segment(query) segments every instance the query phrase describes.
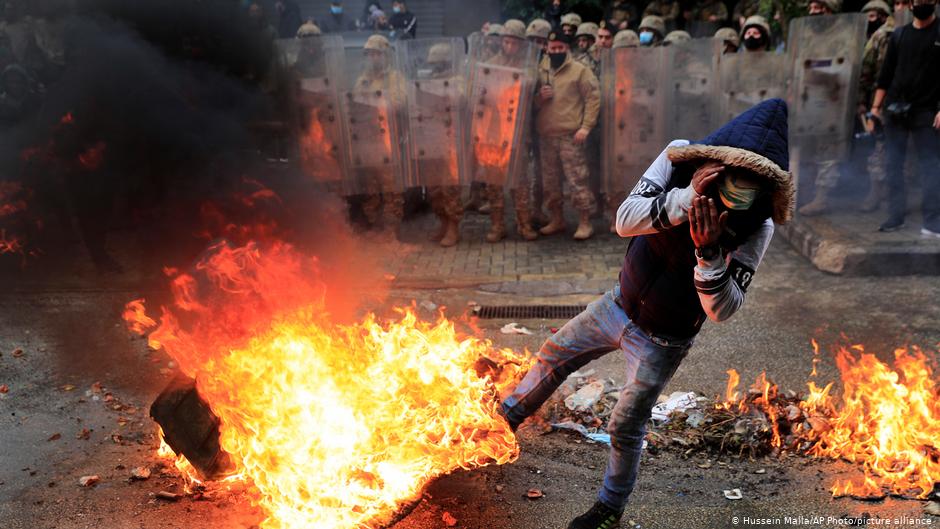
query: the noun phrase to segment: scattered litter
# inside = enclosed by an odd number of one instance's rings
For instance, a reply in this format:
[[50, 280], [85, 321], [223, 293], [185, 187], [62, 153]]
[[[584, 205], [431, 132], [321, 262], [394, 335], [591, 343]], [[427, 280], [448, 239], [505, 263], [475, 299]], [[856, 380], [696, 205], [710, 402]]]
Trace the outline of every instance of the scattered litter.
[[695, 392], [673, 392], [666, 401], [655, 405], [652, 409], [652, 419], [666, 423], [669, 419], [669, 415], [674, 411], [686, 411], [692, 408], [696, 408], [698, 404]]
[[499, 331], [504, 334], [510, 334], [533, 335], [532, 331], [522, 326], [515, 322], [504, 325]]
[[162, 500], [169, 501], [178, 501], [183, 495], [167, 491], [160, 491], [155, 494], [155, 498]]
[[131, 480], [146, 480], [150, 478], [151, 474], [151, 470], [147, 467], [135, 467], [131, 473]]
[[24, 356], [24, 352], [22, 348], [17, 348], [12, 351], [12, 355], [14, 358], [18, 358]]
[[3, 384], [1, 385], [0, 386], [0, 394], [6, 394], [9, 392], [9, 388], [7, 384]]
[[76, 434], [76, 439], [83, 440], [87, 440], [90, 438], [91, 430], [85, 428]]
[[764, 468], [760, 468], [756, 470], [753, 472], [756, 474], [766, 474], [767, 472], [768, 471]]
[[447, 527], [453, 527], [457, 525], [457, 519], [445, 510], [442, 516], [442, 520]]
[[96, 382], [91, 385], [91, 391], [94, 393], [102, 393], [103, 389], [101, 382]]
[[743, 497], [742, 491], [736, 487], [735, 489], [723, 490], [724, 497], [729, 500], [741, 500]]
[[84, 487], [88, 487], [93, 486], [99, 482], [101, 478], [97, 475], [89, 475], [83, 476], [79, 479], [80, 486]]
[[62, 390], [68, 392], [72, 391], [76, 389], [76, 386], [71, 384], [67, 384], [62, 386], [61, 387]]
[[540, 489], [532, 488], [526, 492], [526, 497], [533, 500], [545, 497], [544, 494]]
[[569, 421], [565, 422], [551, 424], [552, 428], [569, 430], [577, 432], [583, 435], [583, 436], [596, 442], [603, 443], [609, 445], [611, 444], [610, 435], [605, 433], [591, 433], [584, 425]]
[[552, 334], [556, 334], [559, 330], [559, 328], [557, 327], [550, 327], [550, 329], [549, 329]]
[[691, 409], [688, 413], [686, 420], [686, 424], [693, 428], [697, 428], [701, 425], [705, 418], [705, 415], [703, 411], [696, 409]]
[[564, 399], [565, 406], [570, 410], [575, 411], [582, 411], [593, 407], [603, 394], [605, 389], [605, 384], [601, 381], [594, 381], [580, 388], [573, 394]]
[[499, 485], [496, 485], [495, 490], [497, 493], [502, 493], [505, 487], [505, 486], [501, 484], [497, 484]]
[[711, 460], [706, 460], [705, 462], [697, 464], [698, 468], [704, 469], [708, 469], [712, 467], [712, 465]]
[[61, 438], [61, 433], [54, 433], [54, 434], [50, 436], [47, 440], [47, 442], [55, 441]]

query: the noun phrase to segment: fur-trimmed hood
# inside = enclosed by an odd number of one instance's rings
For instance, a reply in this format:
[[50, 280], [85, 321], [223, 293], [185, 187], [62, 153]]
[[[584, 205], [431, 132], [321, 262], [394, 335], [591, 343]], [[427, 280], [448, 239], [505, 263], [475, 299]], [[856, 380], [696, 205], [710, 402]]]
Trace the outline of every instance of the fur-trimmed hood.
[[789, 165], [787, 110], [786, 102], [781, 99], [769, 99], [756, 105], [735, 118], [699, 142], [679, 147], [672, 147], [667, 150], [668, 158], [675, 163], [707, 159], [719, 161], [727, 165], [749, 170], [773, 184], [773, 220], [778, 224], [783, 224], [791, 219], [795, 203], [795, 191]]

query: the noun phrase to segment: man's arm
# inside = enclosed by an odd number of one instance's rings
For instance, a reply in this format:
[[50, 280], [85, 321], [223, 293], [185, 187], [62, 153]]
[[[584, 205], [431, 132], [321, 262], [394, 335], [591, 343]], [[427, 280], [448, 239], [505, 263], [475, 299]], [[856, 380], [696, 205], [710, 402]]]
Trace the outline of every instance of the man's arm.
[[[696, 189], [704, 190], [720, 175], [723, 168], [719, 163], [704, 163], [696, 172], [690, 185], [684, 188], [676, 188], [666, 191], [671, 179], [673, 170], [672, 162], [668, 158], [666, 149], [656, 159], [645, 173], [631, 193], [618, 208], [616, 226], [618, 234], [623, 237], [627, 237], [663, 231], [688, 221], [688, 212], [693, 198], [699, 194]], [[666, 148], [689, 145], [688, 140], [674, 140]]]
[[710, 260], [698, 259], [694, 272], [694, 280], [701, 304], [708, 317], [713, 321], [720, 322], [730, 318], [744, 303], [746, 291], [770, 243], [774, 230], [773, 220], [767, 219], [761, 227], [736, 250], [729, 255], [722, 255]]
[[590, 69], [585, 67], [579, 80], [579, 89], [585, 104], [581, 128], [589, 131], [596, 126], [600, 108], [600, 96], [599, 83], [596, 77]]

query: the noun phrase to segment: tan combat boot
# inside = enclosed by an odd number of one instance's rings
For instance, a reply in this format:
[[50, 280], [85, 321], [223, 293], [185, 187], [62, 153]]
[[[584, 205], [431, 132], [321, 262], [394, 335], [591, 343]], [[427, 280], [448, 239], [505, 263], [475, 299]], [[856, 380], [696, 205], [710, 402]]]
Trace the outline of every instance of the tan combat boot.
[[566, 227], [562, 207], [558, 207], [550, 211], [550, 223], [539, 230], [541, 234], [546, 236], [565, 231]]
[[445, 231], [443, 236], [440, 241], [440, 246], [445, 247], [450, 247], [456, 245], [459, 241], [459, 221], [453, 220], [447, 220], [445, 226]]
[[829, 197], [828, 196], [829, 190], [825, 188], [817, 188], [814, 198], [811, 202], [804, 205], [798, 210], [801, 215], [808, 216], [813, 216], [821, 214], [827, 211], [830, 207]]
[[538, 233], [532, 228], [531, 221], [531, 215], [527, 212], [521, 211], [523, 212], [517, 211], [516, 219], [517, 221], [517, 228], [518, 232], [525, 240], [530, 241], [536, 240], [538, 237]]
[[591, 237], [594, 231], [591, 221], [591, 212], [581, 212], [580, 215], [579, 225], [573, 237], [576, 240], [585, 240]]
[[428, 240], [432, 242], [440, 242], [445, 236], [447, 232], [448, 228], [448, 219], [441, 215], [437, 215], [439, 222], [439, 226], [437, 230], [431, 232], [428, 237]]
[[507, 234], [505, 225], [504, 212], [501, 210], [492, 210], [490, 214], [491, 216], [491, 229], [486, 235], [486, 240], [491, 243], [497, 242], [505, 238]]

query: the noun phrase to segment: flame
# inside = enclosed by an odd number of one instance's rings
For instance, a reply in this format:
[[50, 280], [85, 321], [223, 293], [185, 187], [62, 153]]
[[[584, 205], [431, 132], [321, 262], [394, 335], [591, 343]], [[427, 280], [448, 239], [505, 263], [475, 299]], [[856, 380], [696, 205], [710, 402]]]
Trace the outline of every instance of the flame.
[[[940, 478], [940, 389], [936, 382], [927, 356], [918, 347], [895, 349], [893, 368], [859, 345], [840, 348], [836, 356], [836, 363], [841, 375], [843, 391], [840, 401], [831, 395], [834, 383], [830, 382], [821, 387], [813, 381], [807, 382], [808, 394], [798, 404], [804, 415], [819, 425], [806, 429], [802, 423], [794, 425], [792, 432], [811, 443], [806, 453], [861, 464], [864, 474], [862, 482], [837, 481], [831, 489], [832, 495], [866, 498], [879, 498], [889, 494], [927, 498]], [[740, 400], [737, 390], [739, 374], [731, 368], [724, 401], [716, 406], [729, 410], [736, 406], [743, 413], [753, 406], [761, 410], [773, 426], [772, 447], [782, 447], [778, 417], [787, 413], [774, 403], [778, 389], [762, 372], [749, 390], [757, 398]], [[819, 359], [819, 344], [813, 339], [813, 376]]]
[[926, 498], [940, 478], [940, 391], [926, 356], [919, 348], [899, 348], [894, 351], [894, 367], [890, 366], [864, 350], [862, 346], [842, 347], [835, 357], [844, 387], [841, 406], [836, 408], [828, 394], [829, 386], [822, 391], [812, 385], [805, 407], [810, 413], [835, 409], [837, 413], [829, 420], [831, 428], [821, 433], [810, 452], [816, 455], [844, 459], [862, 464], [866, 480], [862, 484], [838, 483], [832, 488], [835, 495], [882, 496], [887, 492], [902, 495], [913, 494], [920, 498]]
[[[221, 446], [232, 456], [238, 470], [256, 489], [256, 501], [267, 514], [263, 529], [304, 528], [344, 529], [377, 527], [389, 521], [403, 505], [419, 497], [429, 480], [455, 470], [511, 462], [519, 455], [515, 436], [499, 413], [497, 395], [527, 370], [528, 358], [508, 350], [494, 350], [489, 342], [459, 335], [453, 322], [441, 318], [434, 323], [420, 321], [411, 308], [397, 309], [399, 320], [383, 322], [371, 314], [352, 324], [334, 324], [325, 303], [326, 287], [318, 281], [318, 260], [301, 256], [288, 245], [279, 242], [263, 248], [253, 243], [236, 249], [222, 242], [212, 248], [191, 274], [180, 274], [173, 279], [174, 305], [164, 308], [158, 327], [148, 336], [151, 347], [164, 347], [186, 374], [196, 377], [199, 390], [221, 422]], [[124, 313], [130, 323], [152, 328], [136, 299]], [[483, 357], [505, 369], [481, 373], [479, 365]]]

